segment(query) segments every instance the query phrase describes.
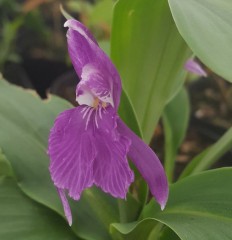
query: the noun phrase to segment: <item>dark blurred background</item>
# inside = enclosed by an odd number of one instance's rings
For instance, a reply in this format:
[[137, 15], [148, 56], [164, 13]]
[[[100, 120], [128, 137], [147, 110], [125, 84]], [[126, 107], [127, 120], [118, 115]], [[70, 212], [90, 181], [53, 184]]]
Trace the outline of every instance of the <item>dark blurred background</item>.
[[[85, 23], [91, 30], [100, 42], [106, 47], [106, 51], [108, 51], [111, 23], [113, 1], [109, 0], [98, 1], [90, 0], [68, 0], [64, 1], [54, 0], [0, 0], [0, 71], [6, 79], [12, 83], [28, 88], [34, 88], [42, 98], [46, 98], [47, 90], [62, 96], [74, 103], [74, 96], [73, 87], [76, 86], [78, 79], [72, 68], [67, 52], [66, 37], [66, 30], [63, 26], [66, 19], [63, 15], [68, 13], [73, 17]], [[61, 9], [62, 7], [66, 13], [62, 14]]]

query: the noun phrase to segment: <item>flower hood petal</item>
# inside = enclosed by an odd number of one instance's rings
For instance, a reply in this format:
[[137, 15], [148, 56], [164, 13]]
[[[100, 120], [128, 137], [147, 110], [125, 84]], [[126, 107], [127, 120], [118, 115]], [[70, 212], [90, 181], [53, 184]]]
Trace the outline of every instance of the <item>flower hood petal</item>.
[[[107, 86], [106, 90], [112, 97], [115, 109], [117, 110], [119, 104], [122, 87], [121, 86], [121, 80], [119, 75], [115, 67], [109, 58], [98, 45], [96, 41], [89, 31], [84, 25], [77, 21], [73, 19], [66, 21], [64, 26], [69, 28], [67, 34], [68, 48], [70, 57], [73, 65], [82, 83], [83, 78], [85, 82], [89, 75], [89, 77], [93, 78], [95, 73], [101, 73], [101, 78], [99, 75], [95, 75], [98, 80], [98, 85]], [[97, 97], [101, 97], [96, 90], [91, 88], [86, 89], [87, 93], [91, 93]], [[85, 91], [82, 90], [81, 95], [85, 94]], [[90, 71], [94, 68], [94, 69], [98, 71]], [[99, 92], [102, 94], [102, 91]], [[77, 94], [79, 93], [77, 90]]]
[[126, 135], [131, 141], [131, 146], [129, 150], [128, 155], [131, 160], [135, 165], [141, 174], [148, 184], [149, 187], [152, 194], [160, 205], [162, 210], [163, 210], [166, 204], [168, 197], [168, 184], [164, 169], [160, 161], [156, 155], [149, 146], [144, 143], [140, 138], [129, 129], [120, 118], [118, 121], [118, 131], [122, 134]]

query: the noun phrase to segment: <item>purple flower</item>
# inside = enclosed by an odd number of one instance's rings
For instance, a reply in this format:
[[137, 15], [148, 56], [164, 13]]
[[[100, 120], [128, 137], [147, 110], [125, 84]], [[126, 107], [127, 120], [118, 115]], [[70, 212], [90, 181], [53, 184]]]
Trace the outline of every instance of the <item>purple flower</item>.
[[200, 65], [200, 64], [193, 59], [188, 59], [185, 64], [185, 66], [184, 66], [186, 70], [190, 72], [200, 76], [207, 77], [207, 73], [205, 71]]
[[163, 210], [168, 197], [168, 185], [164, 170], [158, 158], [152, 150], [124, 124], [117, 114], [122, 87], [120, 77], [116, 69], [108, 57], [99, 47], [96, 41], [87, 28], [77, 21], [72, 19], [65, 22], [65, 27], [69, 28], [67, 34], [69, 53], [74, 67], [81, 80], [76, 89], [76, 99], [80, 106], [63, 112], [58, 116], [50, 133], [49, 141], [50, 169], [51, 177], [54, 183], [57, 188], [64, 207], [65, 214], [70, 225], [72, 224], [72, 218], [70, 208], [64, 191], [67, 191], [69, 196], [75, 200], [79, 199], [83, 190], [90, 187], [94, 184], [99, 187], [105, 192], [110, 194], [115, 197], [125, 199], [129, 186], [134, 180], [134, 175], [128, 164], [127, 155], [138, 169], [143, 177], [147, 182], [152, 193]]

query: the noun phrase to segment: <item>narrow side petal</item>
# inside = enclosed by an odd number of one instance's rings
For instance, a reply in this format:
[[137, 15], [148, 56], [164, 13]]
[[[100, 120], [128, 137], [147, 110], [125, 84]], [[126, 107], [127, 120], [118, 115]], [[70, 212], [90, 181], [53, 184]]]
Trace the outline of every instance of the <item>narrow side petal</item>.
[[117, 110], [119, 104], [121, 92], [121, 80], [119, 75], [115, 67], [109, 58], [104, 52], [97, 44], [96, 40], [94, 38], [84, 25], [77, 21], [72, 19], [73, 20], [68, 20], [65, 24], [66, 27], [70, 27], [67, 33], [68, 48], [70, 57], [73, 65], [78, 75], [81, 79], [83, 70], [86, 65], [93, 66], [101, 73], [102, 77], [97, 79], [102, 82], [102, 86], [108, 86], [108, 92], [112, 93], [113, 100], [115, 109]]
[[57, 190], [59, 194], [64, 210], [65, 215], [68, 221], [70, 227], [72, 224], [72, 216], [69, 204], [64, 191], [63, 189], [57, 188]]
[[118, 121], [118, 131], [122, 134], [130, 138], [132, 143], [128, 153], [129, 158], [130, 158], [140, 172], [141, 174], [148, 184], [149, 187], [152, 194], [160, 205], [162, 210], [163, 210], [166, 204], [168, 197], [169, 190], [168, 188], [168, 184], [165, 172], [162, 165], [160, 161], [156, 155], [149, 146], [144, 143], [140, 138], [129, 129], [120, 118]]
[[188, 59], [185, 64], [185, 66], [184, 66], [186, 70], [190, 72], [200, 76], [207, 77], [207, 74], [198, 62], [197, 62], [193, 59]]
[[[52, 180], [57, 188], [66, 190], [67, 188], [69, 196], [76, 200], [79, 199], [81, 194], [84, 189], [93, 185], [93, 172], [92, 167], [95, 156], [96, 155], [94, 143], [94, 139], [92, 139], [91, 127], [87, 129], [87, 122], [90, 118], [88, 110], [83, 107], [78, 107], [73, 109], [65, 111], [58, 116], [52, 129], [51, 130], [49, 138], [49, 147], [48, 151], [50, 158], [50, 166], [49, 168]], [[84, 114], [87, 115], [84, 119]]]

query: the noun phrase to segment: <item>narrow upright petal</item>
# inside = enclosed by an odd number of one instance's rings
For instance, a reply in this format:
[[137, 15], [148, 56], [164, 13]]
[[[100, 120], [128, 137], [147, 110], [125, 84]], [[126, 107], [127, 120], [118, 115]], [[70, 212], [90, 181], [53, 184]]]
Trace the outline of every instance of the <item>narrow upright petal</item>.
[[197, 63], [194, 59], [190, 59], [186, 61], [185, 65], [185, 69], [190, 72], [200, 76], [207, 77], [207, 73], [205, 71], [198, 62]]
[[[75, 20], [71, 19], [66, 22], [65, 26], [70, 28], [67, 33], [68, 47], [70, 57], [73, 65], [78, 75], [81, 80], [82, 85], [82, 78], [84, 81], [91, 76], [92, 80], [94, 72], [92, 71], [93, 67], [96, 70], [95, 73], [98, 74], [97, 79], [98, 85], [107, 86], [108, 89], [104, 88], [108, 93], [107, 97], [110, 94], [113, 100], [114, 106], [117, 111], [117, 109], [119, 104], [121, 92], [121, 82], [120, 77], [115, 67], [109, 58], [98, 45], [96, 41], [89, 31], [85, 27], [84, 25], [79, 22]], [[96, 95], [99, 99], [102, 97], [102, 91], [96, 93], [96, 88], [92, 89], [91, 86], [88, 89], [88, 93], [91, 92]], [[81, 91], [82, 98], [85, 91]], [[76, 92], [79, 93], [79, 91]]]
[[57, 190], [59, 194], [61, 201], [63, 205], [65, 215], [68, 221], [70, 227], [72, 224], [72, 216], [70, 207], [64, 191], [63, 189], [57, 188]]
[[142, 140], [127, 127], [123, 121], [119, 119], [118, 122], [118, 131], [126, 136], [131, 139], [131, 146], [128, 155], [139, 171], [148, 184], [149, 187], [152, 194], [160, 205], [162, 210], [163, 210], [166, 204], [168, 197], [168, 184], [164, 169], [160, 161], [150, 147], [145, 144]]

